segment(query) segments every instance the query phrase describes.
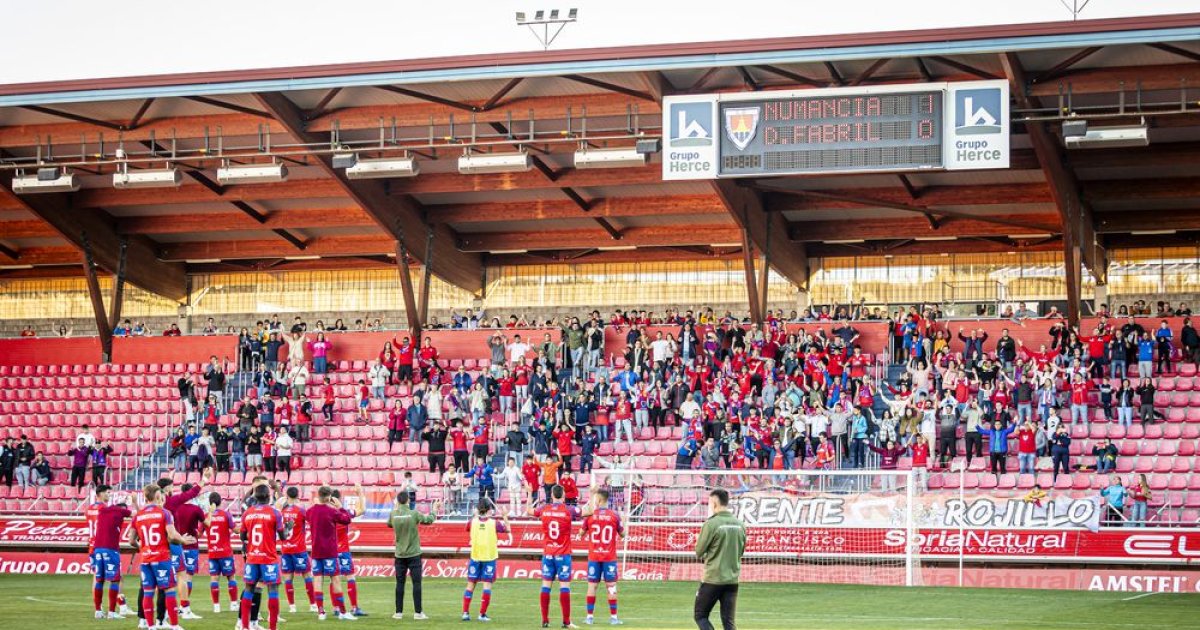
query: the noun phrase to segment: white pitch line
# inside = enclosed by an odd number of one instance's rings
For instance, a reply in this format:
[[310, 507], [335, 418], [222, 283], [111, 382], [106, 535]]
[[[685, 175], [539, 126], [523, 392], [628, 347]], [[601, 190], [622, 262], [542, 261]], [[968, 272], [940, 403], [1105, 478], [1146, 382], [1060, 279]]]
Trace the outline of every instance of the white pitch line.
[[87, 606], [87, 604], [79, 602], [73, 602], [43, 599], [31, 596], [26, 596], [24, 599], [28, 601], [56, 605], [81, 606]]
[[1158, 592], [1152, 592], [1148, 592], [1139, 594], [1134, 596], [1124, 598], [1120, 601], [1130, 601], [1158, 594]]

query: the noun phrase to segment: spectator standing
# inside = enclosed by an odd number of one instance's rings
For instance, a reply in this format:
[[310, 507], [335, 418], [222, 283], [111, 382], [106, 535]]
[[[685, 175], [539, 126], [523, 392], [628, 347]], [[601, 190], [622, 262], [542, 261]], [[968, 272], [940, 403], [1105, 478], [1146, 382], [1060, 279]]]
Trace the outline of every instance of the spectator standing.
[[315, 340], [306, 344], [312, 356], [313, 373], [320, 374], [326, 374], [328, 366], [328, 355], [333, 347], [333, 343], [327, 340], [324, 332], [318, 332]]
[[1156, 417], [1156, 413], [1154, 409], [1154, 397], [1157, 390], [1149, 377], [1142, 379], [1135, 391], [1139, 399], [1139, 412], [1141, 423], [1144, 425], [1153, 423]]
[[1018, 456], [1019, 474], [1036, 474], [1035, 468], [1037, 453], [1037, 431], [1032, 421], [1028, 421], [1019, 428], [1016, 433], [1016, 437], [1018, 442]]
[[0, 445], [0, 483], [4, 483], [7, 487], [11, 488], [14, 482], [15, 477], [16, 459], [16, 448], [13, 438], [7, 437], [4, 441], [3, 445]]
[[1119, 475], [1112, 475], [1110, 479], [1110, 484], [1101, 491], [1101, 496], [1104, 501], [1106, 511], [1105, 520], [1105, 524], [1112, 526], [1121, 526], [1124, 522], [1124, 517], [1123, 513], [1127, 494], [1126, 488], [1122, 484]]
[[26, 435], [22, 434], [18, 443], [15, 448], [15, 475], [18, 486], [22, 488], [30, 487], [33, 480], [32, 472], [33, 462], [36, 456], [34, 448], [28, 439]]
[[381, 362], [376, 362], [368, 373], [371, 386], [372, 398], [383, 400], [386, 396], [386, 386], [392, 376], [387, 367]]
[[204, 377], [207, 382], [207, 396], [213, 398], [218, 408], [218, 416], [224, 413], [225, 390], [226, 378], [223, 367], [216, 356], [211, 356], [209, 365], [204, 373]]
[[390, 451], [395, 442], [403, 442], [407, 435], [408, 426], [407, 411], [404, 407], [401, 399], [398, 398], [394, 400], [393, 406], [388, 412], [388, 436], [387, 436]]
[[78, 489], [82, 489], [85, 484], [86, 471], [89, 463], [91, 452], [91, 448], [85, 445], [85, 439], [81, 437], [76, 440], [76, 445], [68, 451], [68, 455], [72, 458], [72, 464], [69, 485]]
[[276, 472], [281, 473], [285, 473], [285, 479], [289, 479], [292, 468], [291, 462], [294, 445], [294, 440], [290, 435], [288, 429], [285, 427], [280, 430], [279, 434], [275, 440], [274, 449], [274, 453], [276, 460]]
[[1171, 365], [1172, 343], [1173, 335], [1167, 320], [1161, 320], [1159, 328], [1155, 330], [1154, 337], [1157, 348], [1157, 374], [1172, 373]]
[[1069, 458], [1071, 439], [1067, 431], [1067, 426], [1059, 424], [1056, 431], [1050, 438], [1050, 450], [1053, 463], [1053, 479], [1056, 479], [1060, 471], [1070, 475]]
[[393, 529], [394, 537], [395, 595], [394, 599], [395, 609], [393, 619], [403, 619], [406, 582], [411, 577], [413, 588], [414, 620], [424, 620], [428, 617], [423, 612], [422, 588], [423, 566], [419, 526], [433, 524], [436, 520], [433, 514], [438, 511], [439, 505], [435, 504], [429, 514], [423, 514], [415, 510], [410, 493], [402, 490], [397, 495], [387, 522], [389, 528]]
[[77, 444], [81, 439], [84, 446], [90, 448], [94, 447], [97, 441], [97, 440], [87, 424], [84, 424], [76, 437]]
[[287, 373], [286, 380], [293, 398], [298, 399], [306, 390], [310, 374], [308, 369], [303, 361], [292, 363]]
[[1148, 503], [1152, 496], [1152, 494], [1144, 474], [1139, 474], [1136, 482], [1129, 489], [1129, 498], [1131, 502], [1130, 523], [1132, 527], [1146, 527], [1148, 508]]
[[[439, 420], [429, 428], [421, 432], [421, 438], [428, 443], [428, 454], [429, 472], [446, 472], [446, 443], [449, 433]], [[415, 423], [413, 410], [410, 406], [409, 413], [410, 420], [415, 431]]]
[[106, 472], [108, 465], [108, 459], [113, 451], [113, 447], [100, 440], [92, 447], [91, 452], [92, 482], [93, 486], [98, 486], [106, 484]]

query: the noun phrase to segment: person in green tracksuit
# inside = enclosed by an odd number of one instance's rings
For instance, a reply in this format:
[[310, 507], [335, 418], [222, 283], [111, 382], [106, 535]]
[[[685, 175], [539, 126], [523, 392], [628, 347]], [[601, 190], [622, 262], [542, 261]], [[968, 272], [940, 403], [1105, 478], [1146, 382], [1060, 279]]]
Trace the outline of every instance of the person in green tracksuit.
[[703, 526], [698, 538], [695, 552], [697, 557], [704, 562], [704, 571], [694, 604], [694, 619], [701, 630], [714, 630], [709, 616], [716, 603], [720, 602], [720, 616], [723, 630], [736, 630], [735, 613], [742, 556], [745, 549], [747, 535], [744, 524], [729, 510], [729, 495], [726, 490], [718, 488], [709, 493], [710, 516]]
[[429, 514], [422, 514], [411, 507], [410, 494], [406, 489], [397, 493], [394, 505], [387, 522], [388, 527], [393, 528], [395, 547], [394, 554], [395, 576], [395, 612], [393, 619], [403, 619], [403, 613], [406, 578], [411, 575], [413, 584], [414, 618], [418, 620], [428, 619], [423, 613], [422, 600], [422, 580], [423, 572], [419, 526], [435, 523], [434, 514], [440, 509], [440, 503], [435, 503]]

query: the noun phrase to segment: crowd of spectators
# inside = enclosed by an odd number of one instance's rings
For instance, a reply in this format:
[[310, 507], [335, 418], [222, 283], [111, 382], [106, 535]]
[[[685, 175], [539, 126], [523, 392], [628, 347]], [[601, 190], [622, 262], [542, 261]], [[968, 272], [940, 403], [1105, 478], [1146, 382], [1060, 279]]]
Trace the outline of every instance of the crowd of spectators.
[[[935, 308], [888, 312], [859, 305], [821, 307], [800, 312], [770, 311], [762, 324], [749, 324], [728, 312], [667, 310], [662, 316], [635, 310], [550, 321], [562, 334], [540, 333], [540, 340], [521, 337], [529, 322], [514, 314], [505, 323], [469, 308], [430, 328], [495, 329], [486, 342], [487, 365], [475, 370], [444, 368], [430, 336], [417, 345], [410, 336], [397, 335], [385, 343], [351, 390], [356, 419], [366, 424], [382, 406], [389, 444], [424, 442], [430, 471], [439, 473], [451, 499], [471, 488], [477, 496], [494, 496], [498, 487], [511, 487], [519, 471], [525, 496], [593, 469], [602, 443], [632, 443], [645, 432], [660, 427], [684, 427], [674, 458], [679, 469], [830, 469], [838, 467], [896, 469], [906, 457], [922, 481], [930, 470], [948, 470], [962, 449], [967, 467], [978, 457], [998, 476], [1008, 473], [1008, 455], [1015, 450], [1019, 473], [1114, 472], [1119, 452], [1110, 442], [1098, 443], [1082, 461], [1072, 461], [1070, 426], [1092, 421], [1091, 392], [1096, 391], [1104, 417], [1124, 425], [1155, 422], [1153, 377], [1172, 371], [1175, 360], [1200, 360], [1200, 342], [1185, 305], [1159, 304], [1159, 312], [1186, 317], [1177, 330], [1166, 320], [1148, 331], [1130, 315], [1118, 317], [1101, 306], [1095, 328], [1085, 333], [1068, 325], [1053, 308], [1044, 316], [1055, 321], [1036, 352], [1004, 330], [996, 336], [947, 324]], [[330, 422], [341, 403], [328, 373], [338, 331], [383, 329], [381, 320], [308, 324], [297, 318], [286, 328], [278, 315], [238, 331], [238, 370], [249, 374], [250, 386], [240, 400], [228, 401], [226, 365], [214, 356], [201, 377], [181, 377], [178, 384], [185, 420], [169, 443], [174, 469], [290, 474], [292, 457], [311, 439], [311, 425]], [[892, 330], [891, 361], [904, 367], [898, 382], [876, 389], [883, 366], [859, 347], [854, 320], [886, 320]], [[72, 450], [71, 484], [80, 486], [95, 446]], [[623, 339], [621, 352], [605, 354], [605, 331], [612, 329]], [[1021, 325], [1035, 315], [1022, 304], [1002, 316]], [[494, 470], [491, 456], [503, 454], [508, 465]], [[1136, 304], [1117, 311], [1143, 313], [1147, 306]], [[210, 317], [203, 332], [220, 332]], [[395, 384], [405, 394], [388, 397]]]

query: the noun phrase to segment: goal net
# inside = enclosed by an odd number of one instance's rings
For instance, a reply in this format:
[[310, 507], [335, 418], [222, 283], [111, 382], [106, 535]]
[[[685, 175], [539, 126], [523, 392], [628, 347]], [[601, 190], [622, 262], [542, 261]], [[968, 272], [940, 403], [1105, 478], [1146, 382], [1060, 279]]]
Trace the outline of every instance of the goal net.
[[913, 473], [909, 471], [645, 470], [610, 467], [593, 471], [592, 485], [610, 490], [610, 505], [620, 513], [626, 528], [621, 557], [624, 566], [639, 569], [636, 573], [674, 580], [698, 581], [704, 568], [694, 553], [696, 539], [708, 513], [708, 494], [714, 488], [725, 488], [730, 494], [730, 509], [746, 524], [748, 536], [741, 577], [742, 581], [775, 582], [810, 582], [909, 586], [919, 582]]

